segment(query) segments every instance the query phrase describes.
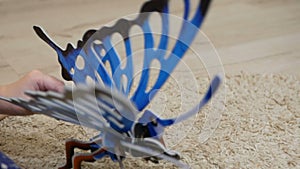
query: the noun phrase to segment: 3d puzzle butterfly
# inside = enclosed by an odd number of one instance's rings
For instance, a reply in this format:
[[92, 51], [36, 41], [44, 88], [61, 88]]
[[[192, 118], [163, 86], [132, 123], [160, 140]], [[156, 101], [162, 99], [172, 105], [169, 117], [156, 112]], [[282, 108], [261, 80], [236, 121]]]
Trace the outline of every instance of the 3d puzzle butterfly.
[[[220, 85], [222, 79], [218, 76], [214, 77], [207, 92], [202, 100], [189, 111], [175, 118], [163, 119], [145, 108], [151, 101], [156, 92], [163, 86], [174, 69], [186, 52], [198, 32], [210, 4], [210, 0], [200, 0], [192, 17], [190, 1], [184, 0], [184, 7], [183, 20], [180, 32], [170, 54], [166, 52], [169, 41], [169, 0], [151, 0], [144, 3], [138, 16], [134, 20], [121, 19], [116, 22], [114, 26], [102, 28], [98, 30], [89, 30], [84, 34], [83, 39], [79, 40], [76, 49], [69, 43], [64, 51], [57, 46], [44, 32], [41, 28], [35, 26], [34, 29], [38, 36], [53, 48], [57, 53], [62, 69], [62, 75], [65, 80], [71, 80], [77, 85], [72, 88], [67, 86], [64, 93], [33, 91], [25, 92], [33, 99], [27, 100], [16, 98], [0, 98], [35, 112], [39, 112], [51, 117], [87, 127], [100, 131], [99, 135], [87, 142], [72, 140], [66, 141], [66, 165], [60, 168], [80, 168], [82, 161], [92, 162], [108, 155], [112, 160], [120, 163], [120, 168], [124, 167], [122, 163], [127, 154], [136, 157], [142, 157], [155, 163], [162, 159], [169, 161], [180, 167], [188, 168], [188, 165], [180, 161], [179, 154], [166, 148], [162, 138], [165, 128], [183, 121], [197, 114], [204, 105], [209, 101]], [[140, 79], [136, 88], [132, 91], [135, 65], [133, 63], [131, 38], [128, 33], [133, 26], [139, 26], [143, 32], [145, 52], [143, 56], [144, 60]], [[153, 34], [149, 25], [149, 16], [154, 13], [159, 13], [163, 25], [158, 47], [154, 47]], [[126, 65], [121, 67], [121, 58], [111, 42], [111, 37], [115, 32], [122, 36], [126, 51]], [[151, 63], [155, 60], [160, 63], [161, 68], [153, 86], [149, 90], [149, 86]], [[82, 57], [85, 63], [83, 68], [76, 67], [76, 61], [78, 57]], [[74, 154], [74, 148], [78, 148], [91, 151], [86, 154]], [[88, 86], [86, 80], [88, 76], [96, 81], [96, 86]], [[108, 69], [105, 65], [106, 61], [111, 65]], [[125, 76], [127, 81], [121, 80]], [[100, 79], [95, 76], [99, 75]]]

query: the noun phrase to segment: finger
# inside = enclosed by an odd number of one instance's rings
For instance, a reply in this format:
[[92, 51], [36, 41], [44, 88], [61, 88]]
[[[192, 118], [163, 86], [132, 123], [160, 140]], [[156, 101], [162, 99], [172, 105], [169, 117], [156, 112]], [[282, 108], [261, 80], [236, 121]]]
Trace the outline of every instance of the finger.
[[7, 117], [9, 115], [6, 115], [0, 114], [0, 121]]
[[45, 91], [49, 91], [50, 89], [50, 91], [63, 92], [64, 90], [64, 83], [61, 81], [51, 76], [45, 75], [41, 78], [41, 79], [38, 84], [40, 89], [41, 90]]

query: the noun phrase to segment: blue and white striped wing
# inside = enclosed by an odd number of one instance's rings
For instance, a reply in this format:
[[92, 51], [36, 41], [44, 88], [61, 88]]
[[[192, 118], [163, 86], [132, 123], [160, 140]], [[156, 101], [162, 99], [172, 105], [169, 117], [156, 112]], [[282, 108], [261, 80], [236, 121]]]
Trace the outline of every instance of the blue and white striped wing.
[[8, 98], [0, 97], [0, 99], [22, 107], [30, 111], [39, 113], [61, 120], [75, 124], [98, 130], [103, 132], [107, 131], [120, 134], [130, 132], [133, 124], [136, 119], [137, 111], [133, 104], [121, 93], [117, 91], [113, 91], [109, 88], [101, 87], [100, 86], [95, 88], [86, 86], [79, 85], [72, 88], [67, 86], [64, 93], [58, 93], [50, 91], [45, 92], [41, 91], [26, 91], [26, 94], [32, 98], [29, 100], [18, 98]]

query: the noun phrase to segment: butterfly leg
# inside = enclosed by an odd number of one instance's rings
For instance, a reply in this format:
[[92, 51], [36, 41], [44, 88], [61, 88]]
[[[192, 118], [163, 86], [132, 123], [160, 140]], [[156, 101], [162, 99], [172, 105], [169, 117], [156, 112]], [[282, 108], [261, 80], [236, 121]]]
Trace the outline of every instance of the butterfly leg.
[[66, 151], [66, 164], [58, 169], [68, 169], [72, 168], [72, 159], [74, 155], [74, 150], [75, 148], [79, 148], [83, 150], [92, 150], [92, 149], [91, 145], [96, 143], [92, 142], [84, 142], [77, 140], [73, 139], [69, 139], [71, 140], [66, 141], [65, 145]]
[[82, 161], [89, 162], [95, 162], [96, 160], [95, 158], [97, 157], [98, 158], [100, 157], [101, 158], [108, 154], [107, 153], [106, 149], [102, 148], [101, 148], [97, 150], [92, 153], [88, 153], [78, 154], [73, 157], [73, 169], [81, 169], [81, 165]]

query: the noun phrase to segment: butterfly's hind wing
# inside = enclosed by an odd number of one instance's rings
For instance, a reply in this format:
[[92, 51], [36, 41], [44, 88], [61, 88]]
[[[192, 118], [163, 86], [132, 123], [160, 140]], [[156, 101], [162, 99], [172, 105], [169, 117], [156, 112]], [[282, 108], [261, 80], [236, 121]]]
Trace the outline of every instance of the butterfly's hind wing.
[[[138, 86], [131, 99], [136, 105], [139, 111], [140, 110], [144, 109], [149, 103], [158, 90], [162, 87], [174, 69], [180, 61], [188, 49], [194, 38], [198, 32], [201, 25], [208, 9], [209, 8], [210, 0], [199, 0], [194, 16], [190, 17], [191, 13], [190, 6], [190, 0], [184, 0], [184, 13], [182, 17], [182, 23], [180, 26], [180, 31], [176, 40], [175, 45], [171, 48], [170, 55], [166, 52], [168, 44], [170, 27], [169, 23], [170, 15], [168, 15], [169, 10], [168, 8], [168, 4], [163, 8], [161, 16], [162, 22], [162, 30], [159, 44], [157, 49], [154, 48], [153, 43], [153, 38], [149, 24], [148, 20], [141, 25], [142, 29], [145, 33], [145, 42], [146, 40], [145, 48], [146, 50], [144, 58], [144, 63], [140, 82], [139, 82]], [[160, 70], [157, 79], [154, 79], [154, 84], [149, 90], [149, 71], [151, 68], [151, 63], [155, 60], [160, 63]], [[151, 1], [144, 5], [141, 12], [149, 12], [156, 8], [151, 5], [155, 5], [155, 1]], [[189, 17], [193, 19], [188, 19]]]

